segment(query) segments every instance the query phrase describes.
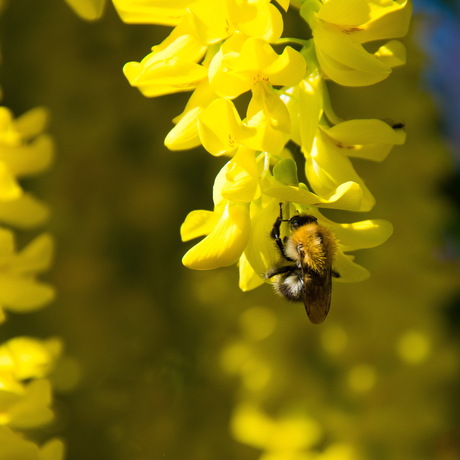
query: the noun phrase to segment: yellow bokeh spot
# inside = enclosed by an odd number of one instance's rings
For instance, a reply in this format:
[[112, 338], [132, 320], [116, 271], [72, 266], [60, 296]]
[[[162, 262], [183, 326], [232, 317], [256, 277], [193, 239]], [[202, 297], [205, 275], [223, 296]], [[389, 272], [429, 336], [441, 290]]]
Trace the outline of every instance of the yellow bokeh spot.
[[242, 378], [243, 383], [246, 388], [251, 391], [260, 391], [268, 384], [270, 379], [272, 375], [271, 367], [264, 363], [258, 360], [253, 360], [248, 361], [241, 370]]
[[266, 308], [262, 307], [253, 307], [243, 312], [240, 318], [240, 326], [245, 336], [249, 339], [256, 341], [261, 340], [271, 335], [275, 331], [277, 319], [274, 313]]
[[346, 331], [342, 327], [335, 325], [330, 325], [322, 330], [321, 338], [321, 342], [323, 347], [325, 351], [332, 355], [337, 355], [343, 352], [346, 346], [348, 341], [348, 337]]
[[364, 392], [369, 390], [375, 385], [376, 379], [376, 373], [373, 367], [365, 364], [360, 364], [353, 367], [349, 372], [347, 377], [348, 383], [351, 389], [357, 392]]
[[419, 331], [411, 330], [413, 331], [408, 331], [401, 336], [397, 344], [397, 352], [402, 360], [410, 364], [417, 364], [422, 362], [426, 359], [430, 352], [431, 346], [430, 341], [426, 335]]
[[221, 359], [220, 359], [222, 368], [227, 372], [231, 374], [237, 373], [241, 368], [245, 362], [249, 359], [250, 353], [249, 347], [245, 343], [241, 342], [235, 342], [225, 347], [221, 354]]

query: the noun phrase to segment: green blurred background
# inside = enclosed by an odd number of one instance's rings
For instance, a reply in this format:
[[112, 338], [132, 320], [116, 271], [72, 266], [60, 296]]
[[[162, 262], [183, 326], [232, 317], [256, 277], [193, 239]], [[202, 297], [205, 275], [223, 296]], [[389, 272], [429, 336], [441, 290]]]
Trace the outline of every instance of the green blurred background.
[[[409, 50], [409, 65], [394, 72], [387, 81], [369, 88], [349, 89], [331, 85], [331, 98], [338, 114], [347, 118], [384, 118], [407, 124], [408, 144], [395, 149], [384, 163], [355, 163], [376, 198], [375, 210], [363, 215], [329, 214], [338, 220], [352, 221], [376, 217], [391, 220], [396, 233], [384, 246], [357, 254], [357, 259], [373, 273], [368, 281], [355, 285], [335, 284], [331, 314], [320, 328], [308, 323], [303, 308], [276, 299], [267, 285], [247, 294], [239, 291], [236, 267], [203, 273], [186, 270], [180, 259], [190, 244], [180, 243], [179, 226], [190, 209], [212, 209], [211, 185], [224, 160], [212, 157], [203, 151], [167, 152], [162, 140], [171, 127], [171, 119], [182, 111], [189, 94], [180, 94], [149, 100], [128, 85], [121, 71], [124, 62], [140, 59], [168, 34], [168, 28], [122, 24], [110, 4], [100, 22], [84, 23], [61, 1], [11, 0], [1, 18], [2, 61], [0, 79], [4, 94], [3, 103], [18, 115], [36, 106], [46, 106], [51, 112], [50, 132], [55, 137], [57, 156], [52, 170], [26, 183], [53, 209], [49, 227], [57, 241], [56, 261], [48, 278], [57, 288], [58, 299], [45, 309], [29, 315], [11, 315], [0, 331], [3, 340], [15, 335], [60, 336], [65, 344], [65, 357], [55, 375], [57, 422], [31, 437], [61, 436], [66, 440], [68, 460], [143, 460], [160, 458], [206, 460], [250, 460], [260, 458], [261, 450], [235, 439], [230, 429], [234, 409], [241, 400], [255, 402], [275, 419], [285, 413], [300, 413], [320, 426], [321, 436], [303, 452], [319, 453], [335, 442], [353, 446], [365, 460], [451, 460], [460, 458], [458, 414], [459, 341], [446, 313], [458, 289], [458, 263], [446, 256], [443, 234], [454, 208], [440, 192], [452, 169], [452, 160], [440, 137], [437, 111], [420, 82], [420, 70], [427, 61], [410, 37], [406, 40]], [[316, 457], [278, 455], [272, 459], [303, 459]], [[300, 24], [292, 21], [291, 34], [301, 35]], [[329, 460], [347, 460], [338, 454]]]

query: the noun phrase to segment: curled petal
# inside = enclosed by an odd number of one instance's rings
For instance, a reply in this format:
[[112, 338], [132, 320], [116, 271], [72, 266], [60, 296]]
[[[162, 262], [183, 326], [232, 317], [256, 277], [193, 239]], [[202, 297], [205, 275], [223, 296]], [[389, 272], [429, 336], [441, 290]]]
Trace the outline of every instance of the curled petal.
[[351, 157], [363, 158], [376, 161], [382, 161], [386, 157], [394, 145], [401, 145], [405, 142], [406, 134], [403, 129], [394, 129], [389, 125], [381, 120], [373, 119], [360, 119], [356, 120], [351, 120], [340, 123], [330, 128], [320, 128], [325, 133], [335, 142], [336, 146], [341, 148], [343, 153]]
[[181, 226], [180, 231], [182, 241], [188, 241], [195, 238], [209, 234], [213, 229], [218, 221], [218, 217], [216, 213], [211, 211], [201, 210], [194, 210], [188, 214], [184, 222]]
[[400, 41], [392, 40], [381, 46], [374, 54], [380, 61], [391, 67], [403, 66], [406, 62], [406, 50], [404, 45]]
[[226, 181], [222, 189], [222, 195], [225, 199], [233, 201], [249, 202], [255, 199], [260, 195], [259, 180], [259, 173], [255, 155], [256, 152], [241, 146], [231, 161], [227, 164]]
[[198, 132], [197, 123], [198, 125], [198, 118], [202, 110], [200, 107], [195, 107], [184, 114], [177, 123], [175, 127], [169, 132], [165, 139], [165, 146], [171, 150], [183, 150], [195, 148], [201, 144]]
[[123, 68], [123, 72], [131, 85], [137, 87], [145, 96], [150, 97], [179, 92], [193, 90], [203, 81], [207, 78], [207, 69], [197, 63], [204, 54], [206, 49], [194, 36], [185, 34], [180, 35], [177, 31], [177, 36], [173, 33], [160, 45], [153, 48], [152, 52], [140, 62], [128, 62]]
[[362, 198], [360, 202], [355, 203], [353, 210], [367, 211], [371, 209], [375, 203], [374, 198], [352, 166], [351, 162], [347, 156], [343, 154], [342, 148], [321, 135], [315, 139], [315, 143], [311, 153], [306, 155], [306, 162], [305, 169], [307, 178], [312, 189], [320, 196], [324, 198], [329, 197], [335, 192], [341, 184], [352, 182], [358, 184], [362, 192]]
[[53, 299], [55, 295], [53, 288], [45, 283], [40, 283], [31, 278], [27, 278], [22, 276], [18, 276], [0, 275], [0, 305], [6, 306], [9, 310], [17, 312], [22, 312], [34, 310], [42, 307]]
[[208, 270], [231, 265], [236, 263], [244, 250], [249, 236], [250, 228], [250, 222], [248, 209], [247, 205], [235, 204], [228, 203], [225, 207], [216, 224], [212, 231], [200, 242], [189, 250], [183, 257], [182, 262], [186, 267], [199, 270]]
[[189, 99], [183, 113], [176, 117], [173, 121], [177, 125], [166, 135], [165, 144], [170, 150], [179, 150], [193, 148], [201, 144], [198, 131], [198, 120], [200, 115], [207, 106], [214, 100], [219, 98], [206, 81], [197, 87]]
[[323, 71], [328, 78], [344, 86], [363, 86], [375, 84], [387, 78], [391, 71], [391, 67], [374, 55], [366, 51], [364, 47], [359, 43], [353, 40], [347, 35], [335, 30], [324, 30], [320, 27], [315, 33], [314, 39], [319, 62]]
[[245, 292], [255, 289], [263, 284], [263, 280], [259, 274], [257, 274], [249, 263], [244, 252], [240, 258], [238, 263], [239, 269], [239, 286], [242, 291]]
[[352, 181], [345, 182], [334, 188], [324, 195], [320, 196], [307, 190], [305, 186], [293, 186], [285, 185], [267, 176], [262, 179], [262, 189], [264, 194], [277, 198], [278, 201], [298, 203], [304, 205], [312, 205], [320, 207], [357, 211], [361, 209], [363, 198], [363, 191], [361, 185]]
[[339, 241], [341, 246], [344, 251], [350, 251], [375, 247], [385, 242], [393, 233], [393, 226], [389, 221], [375, 219], [351, 223], [334, 224], [333, 229], [335, 235]]
[[262, 278], [269, 267], [273, 266], [279, 258], [279, 254], [277, 253], [273, 239], [270, 236], [270, 232], [276, 219], [279, 214], [279, 199], [271, 199], [263, 206], [252, 203], [251, 208], [251, 231], [248, 243], [245, 252], [247, 260], [256, 274]]
[[337, 279], [337, 281], [344, 282], [350, 282], [350, 283], [363, 281], [369, 278], [370, 274], [368, 270], [354, 262], [354, 256], [343, 254], [343, 252], [339, 251], [335, 258], [334, 265], [334, 269], [340, 274], [340, 278]]

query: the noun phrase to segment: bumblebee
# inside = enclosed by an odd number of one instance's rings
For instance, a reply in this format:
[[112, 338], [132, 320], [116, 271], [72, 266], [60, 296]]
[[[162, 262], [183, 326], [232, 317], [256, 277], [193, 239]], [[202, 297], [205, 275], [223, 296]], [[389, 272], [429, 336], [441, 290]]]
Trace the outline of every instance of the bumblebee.
[[[338, 273], [333, 270], [332, 265], [338, 244], [336, 237], [330, 229], [319, 224], [314, 216], [305, 214], [298, 214], [289, 219], [283, 220], [282, 203], [280, 203], [280, 214], [273, 226], [270, 236], [274, 241], [280, 253], [280, 261], [266, 272], [265, 279], [276, 277], [273, 284], [276, 292], [287, 300], [304, 303], [308, 317], [312, 323], [318, 324], [324, 321], [330, 309], [331, 297], [332, 277], [341, 277]], [[281, 222], [288, 222], [291, 230], [291, 235], [282, 239], [280, 235]]]

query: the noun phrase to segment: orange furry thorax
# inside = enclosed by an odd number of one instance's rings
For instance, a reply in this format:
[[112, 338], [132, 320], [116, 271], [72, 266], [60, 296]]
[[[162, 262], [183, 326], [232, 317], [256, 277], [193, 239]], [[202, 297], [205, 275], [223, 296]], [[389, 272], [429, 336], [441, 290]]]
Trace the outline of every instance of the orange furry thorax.
[[330, 265], [337, 249], [337, 242], [335, 237], [331, 231], [327, 228], [319, 225], [315, 223], [311, 223], [303, 226], [294, 231], [286, 244], [286, 254], [292, 259], [302, 266], [306, 266], [318, 273], [324, 273]]

